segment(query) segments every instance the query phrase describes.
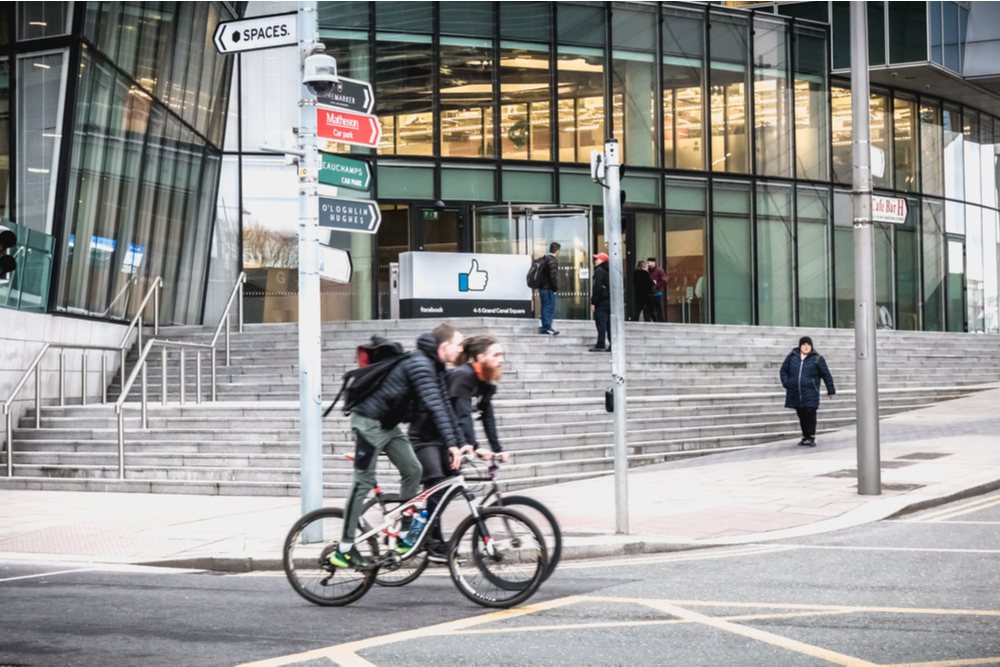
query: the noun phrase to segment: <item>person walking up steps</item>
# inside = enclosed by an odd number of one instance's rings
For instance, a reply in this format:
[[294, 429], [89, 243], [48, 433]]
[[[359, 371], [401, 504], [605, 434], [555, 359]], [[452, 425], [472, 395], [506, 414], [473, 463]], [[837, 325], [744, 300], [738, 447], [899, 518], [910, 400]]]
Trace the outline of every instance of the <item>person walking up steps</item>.
[[835, 396], [834, 382], [825, 360], [813, 347], [813, 343], [811, 337], [805, 336], [799, 340], [799, 346], [791, 351], [782, 364], [780, 374], [782, 385], [786, 390], [785, 408], [796, 409], [803, 437], [798, 446], [816, 447], [815, 438], [818, 408], [820, 403], [820, 379], [825, 383], [828, 397]]
[[[593, 313], [598, 335], [597, 342], [594, 347], [590, 348], [590, 351], [610, 351], [611, 338], [610, 323], [610, 285], [609, 278], [608, 255], [604, 253], [594, 255], [595, 263], [594, 276], [592, 284], [591, 309]], [[605, 338], [607, 338], [608, 348], [605, 347]]]

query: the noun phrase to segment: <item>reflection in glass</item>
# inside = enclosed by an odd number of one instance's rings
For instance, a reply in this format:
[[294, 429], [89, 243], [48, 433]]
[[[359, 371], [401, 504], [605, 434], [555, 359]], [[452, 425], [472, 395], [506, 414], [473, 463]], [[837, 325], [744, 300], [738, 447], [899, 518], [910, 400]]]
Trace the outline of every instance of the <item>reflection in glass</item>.
[[830, 237], [829, 233], [830, 219], [829, 192], [825, 190], [799, 187], [797, 201], [797, 242], [799, 327], [828, 327], [830, 323]]
[[996, 196], [996, 170], [994, 164], [995, 157], [994, 136], [994, 123], [992, 118], [983, 115], [980, 127], [980, 162], [978, 169], [980, 176], [980, 183], [982, 202], [985, 207], [997, 208], [998, 204]]
[[493, 124], [493, 50], [491, 41], [442, 37], [440, 49], [441, 155], [445, 157], [492, 157], [495, 153], [495, 136]]
[[9, 70], [10, 64], [8, 60], [4, 59], [0, 61], [0, 217], [9, 219], [11, 214], [10, 205], [10, 160], [11, 156], [10, 143], [10, 74]]
[[663, 116], [664, 168], [705, 170], [704, 95], [702, 72], [705, 22], [703, 16], [678, 11], [674, 12], [664, 8], [666, 17], [663, 23]]
[[[706, 270], [706, 187], [703, 182], [666, 179], [666, 197], [665, 236], [666, 252], [665, 261], [661, 263], [667, 275], [665, 318], [670, 322], [695, 322], [708, 323], [710, 319], [710, 292]], [[641, 258], [651, 256], [640, 252]]]
[[792, 191], [790, 187], [774, 185], [759, 185], [757, 192], [757, 234], [758, 324], [768, 326], [792, 326], [794, 319], [793, 258], [792, 245]]
[[[432, 47], [430, 38], [418, 35], [379, 35], [376, 50], [376, 111], [382, 126], [382, 136], [378, 149], [378, 154], [418, 155], [433, 156], [433, 100]], [[399, 6], [405, 3], [385, 3]]]
[[855, 323], [855, 285], [854, 240], [852, 204], [849, 193], [841, 191], [834, 191], [834, 285], [835, 327], [840, 328], [853, 328]]
[[789, 99], [787, 34], [784, 24], [757, 19], [754, 24], [754, 108], [756, 169], [758, 174], [791, 177], [791, 141]]
[[907, 199], [907, 218], [905, 224], [898, 226], [895, 231], [896, 241], [896, 285], [898, 314], [896, 328], [900, 330], [920, 330], [920, 260], [918, 235], [920, 211], [919, 200]]
[[387, 319], [391, 317], [390, 264], [398, 262], [400, 253], [411, 251], [410, 228], [410, 207], [402, 205], [389, 205], [381, 204], [380, 208], [383, 219], [376, 236], [377, 258], [377, 288], [379, 315], [380, 319]]
[[545, 46], [501, 41], [500, 62], [500, 134], [502, 159], [551, 160], [551, 120], [549, 96], [550, 90], [549, 51]]
[[917, 106], [915, 101], [896, 97], [894, 101], [893, 113], [894, 125], [893, 145], [894, 151], [895, 188], [907, 192], [918, 192], [919, 178], [919, 161], [917, 149], [917, 133], [916, 129], [917, 115]]
[[1000, 214], [987, 210], [983, 210], [983, 245], [984, 267], [984, 322], [981, 328], [988, 333], [1000, 333], [1000, 244]]
[[654, 121], [656, 89], [654, 71], [654, 58], [652, 54], [615, 50], [614, 54], [612, 78], [614, 108], [613, 112], [614, 134], [622, 148], [622, 163], [639, 166], [656, 166]]
[[980, 185], [981, 185], [980, 168], [980, 115], [971, 109], [965, 108], [962, 115], [963, 123], [964, 155], [964, 201], [975, 203], [982, 203]]
[[795, 123], [796, 177], [804, 179], [828, 181], [830, 111], [827, 102], [828, 85], [827, 78], [827, 44], [824, 35], [804, 30], [796, 30], [796, 49], [794, 92]]
[[603, 53], [600, 49], [578, 48], [571, 49], [560, 47], [558, 58], [558, 68], [559, 98], [558, 102], [559, 132], [559, 160], [566, 162], [590, 162], [590, 151], [604, 148], [604, 110]]
[[748, 63], [748, 25], [746, 19], [712, 15], [711, 50], [712, 58], [710, 80], [711, 92], [710, 105], [712, 142], [711, 159], [711, 170], [716, 171], [749, 173], [749, 159], [746, 121], [747, 117]]
[[983, 225], [982, 210], [979, 206], [966, 205], [966, 279], [967, 319], [970, 332], [984, 332], [985, 321], [984, 316], [985, 309], [984, 288], [984, 262]]
[[[840, 183], [852, 184], [853, 152], [852, 112], [851, 93], [850, 88], [832, 87], [832, 101], [833, 159], [835, 180]], [[869, 103], [870, 129], [872, 146], [882, 150], [885, 158], [885, 174], [881, 177], [873, 172], [873, 187], [889, 188], [891, 183], [892, 171], [892, 157], [888, 141], [889, 134], [888, 117], [888, 96], [872, 92]]]
[[30, 40], [56, 36], [67, 34], [72, 20], [72, 9], [75, 4], [82, 5], [75, 2], [22, 2], [16, 4], [17, 14], [17, 40]]
[[944, 331], [944, 302], [945, 276], [943, 223], [944, 213], [942, 204], [939, 200], [923, 199], [922, 235], [923, 255], [923, 320], [923, 329], [929, 331]]
[[935, 106], [922, 101], [920, 108], [921, 184], [922, 182], [922, 193], [941, 196], [944, 192], [943, 153], [943, 130], [941, 110], [939, 106]]
[[745, 325], [753, 323], [753, 275], [749, 187], [743, 185], [723, 183], [715, 183], [713, 191], [713, 285], [715, 324], [740, 324]]
[[874, 271], [876, 298], [876, 324], [878, 328], [887, 329], [895, 329], [894, 312], [895, 312], [894, 299], [895, 284], [894, 277], [893, 226], [885, 224], [876, 224], [873, 229], [874, 251]]
[[47, 233], [51, 232], [51, 226], [63, 122], [62, 85], [66, 56], [65, 52], [18, 57], [18, 73], [17, 117], [21, 120], [16, 124], [17, 166], [17, 221], [33, 229]]
[[964, 139], [960, 109], [956, 106], [945, 104], [943, 117], [944, 143], [944, 174], [945, 196], [951, 198], [962, 199], [964, 194]]
[[946, 314], [947, 332], [962, 332], [966, 331], [964, 298], [965, 288], [964, 248], [961, 240], [949, 240], [947, 244], [947, 293]]

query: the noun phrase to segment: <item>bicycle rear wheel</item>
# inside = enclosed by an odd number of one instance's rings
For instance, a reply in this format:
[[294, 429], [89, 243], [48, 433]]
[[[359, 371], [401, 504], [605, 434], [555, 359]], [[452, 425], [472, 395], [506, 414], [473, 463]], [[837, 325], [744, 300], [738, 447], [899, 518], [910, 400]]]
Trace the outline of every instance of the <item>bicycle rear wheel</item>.
[[531, 521], [515, 510], [494, 507], [481, 510], [479, 518], [470, 516], [458, 526], [448, 546], [448, 563], [451, 576], [456, 586], [466, 597], [482, 606], [500, 608], [515, 606], [529, 599], [539, 587], [544, 577], [547, 560], [544, 538], [539, 530]]
[[[343, 531], [343, 510], [339, 508], [322, 508], [304, 515], [293, 525], [286, 538], [283, 551], [283, 566], [288, 581], [297, 593], [314, 604], [326, 606], [343, 606], [358, 600], [372, 587], [377, 575], [377, 569], [362, 572], [351, 569], [337, 568], [328, 562], [329, 555], [336, 549]], [[378, 545], [372, 537], [364, 542], [355, 543], [359, 551], [371, 561], [378, 557]]]
[[[390, 561], [380, 566], [374, 584], [387, 587], [398, 587], [403, 586], [417, 579], [428, 565], [429, 554], [422, 548], [419, 552], [411, 554]], [[362, 516], [363, 520], [372, 525], [378, 525], [384, 522], [384, 514], [377, 498], [372, 497], [364, 505]], [[399, 496], [395, 494], [383, 494], [382, 499], [386, 506], [386, 510], [390, 511], [400, 504]], [[381, 553], [387, 553], [389, 549], [389, 536], [383, 532], [376, 536]]]
[[535, 524], [542, 534], [546, 545], [548, 561], [543, 581], [547, 579], [553, 572], [561, 557], [562, 543], [561, 530], [557, 520], [550, 510], [540, 502], [532, 498], [523, 496], [503, 496], [499, 502], [492, 503], [488, 507], [510, 507], [521, 513]]

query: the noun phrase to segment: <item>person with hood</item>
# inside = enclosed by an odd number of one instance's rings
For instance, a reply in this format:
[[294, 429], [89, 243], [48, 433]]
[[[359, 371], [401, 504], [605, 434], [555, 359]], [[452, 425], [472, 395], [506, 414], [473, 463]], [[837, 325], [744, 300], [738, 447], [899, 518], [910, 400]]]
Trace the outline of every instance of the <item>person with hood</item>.
[[[423, 468], [422, 482], [426, 491], [456, 473], [459, 468], [464, 451], [474, 450], [482, 460], [489, 460], [494, 453], [501, 454], [503, 462], [507, 460], [500, 443], [492, 403], [492, 398], [502, 375], [504, 349], [494, 336], [478, 335], [464, 340], [456, 368], [447, 374], [446, 379], [449, 396], [458, 419], [461, 440], [466, 444], [463, 448], [447, 446], [438, 431], [433, 419], [427, 413], [409, 427], [409, 437]], [[432, 531], [428, 549], [431, 561], [445, 562], [446, 552], [445, 543], [439, 520], [428, 528]], [[479, 412], [490, 449], [478, 446], [474, 426], [474, 410]], [[432, 516], [440, 500], [440, 493], [428, 498], [427, 511]]]
[[799, 346], [791, 351], [782, 364], [780, 371], [780, 379], [786, 391], [785, 407], [796, 410], [799, 420], [803, 437], [798, 446], [816, 447], [815, 435], [818, 409], [820, 402], [820, 379], [825, 383], [828, 397], [832, 397], [836, 393], [832, 376], [823, 357], [813, 347], [813, 343], [810, 337], [804, 335], [799, 342]]
[[[589, 351], [610, 351], [611, 338], [610, 323], [610, 282], [608, 262], [610, 258], [604, 252], [594, 255], [595, 263], [594, 276], [592, 285], [591, 308], [598, 334], [597, 344]], [[605, 348], [605, 337], [607, 337], [609, 347]]]
[[[353, 484], [347, 497], [342, 537], [337, 550], [328, 558], [333, 566], [344, 568], [364, 569], [371, 566], [353, 543], [366, 496], [375, 486], [375, 471], [378, 455], [384, 451], [401, 476], [400, 498], [406, 500], [417, 495], [423, 469], [399, 423], [411, 423], [426, 414], [432, 421], [446, 448], [459, 448], [461, 436], [457, 418], [447, 393], [445, 381], [446, 364], [454, 364], [461, 352], [462, 334], [451, 325], [441, 324], [431, 332], [418, 336], [416, 348], [388, 374], [379, 387], [352, 409], [350, 417], [356, 445]], [[400, 532], [405, 533], [409, 529], [410, 517], [404, 517]]]

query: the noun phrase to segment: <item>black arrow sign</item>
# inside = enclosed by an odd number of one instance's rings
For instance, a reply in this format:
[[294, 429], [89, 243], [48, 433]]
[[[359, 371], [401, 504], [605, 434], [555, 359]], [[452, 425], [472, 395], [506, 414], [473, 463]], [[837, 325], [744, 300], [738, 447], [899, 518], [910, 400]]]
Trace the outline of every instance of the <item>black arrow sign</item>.
[[319, 197], [319, 225], [326, 228], [350, 232], [357, 232], [373, 234], [377, 232], [382, 218], [378, 203], [372, 200], [361, 200], [342, 198]]
[[366, 114], [370, 114], [374, 106], [374, 98], [371, 84], [367, 82], [343, 77], [338, 77], [340, 84], [332, 93], [326, 96], [318, 96], [317, 101], [321, 104], [328, 105]]

